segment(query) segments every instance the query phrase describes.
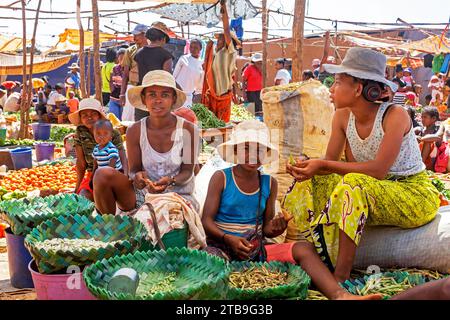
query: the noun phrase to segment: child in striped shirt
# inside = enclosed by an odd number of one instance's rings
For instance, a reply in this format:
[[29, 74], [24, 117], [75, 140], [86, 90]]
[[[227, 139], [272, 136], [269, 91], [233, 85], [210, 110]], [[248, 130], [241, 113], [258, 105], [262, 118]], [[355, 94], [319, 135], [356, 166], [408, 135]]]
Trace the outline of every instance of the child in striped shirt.
[[[102, 167], [112, 167], [119, 171], [123, 173], [124, 172], [117, 147], [112, 143], [113, 127], [110, 121], [102, 119], [95, 123], [93, 132], [95, 140], [97, 143], [93, 150], [94, 165], [92, 178], [97, 168]], [[92, 179], [90, 183], [92, 189]]]

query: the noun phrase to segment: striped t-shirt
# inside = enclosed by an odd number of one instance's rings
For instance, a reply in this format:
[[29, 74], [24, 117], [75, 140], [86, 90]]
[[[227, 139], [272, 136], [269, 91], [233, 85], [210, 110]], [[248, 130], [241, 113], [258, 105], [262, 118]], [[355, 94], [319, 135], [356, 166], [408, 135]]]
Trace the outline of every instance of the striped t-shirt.
[[122, 169], [122, 165], [120, 159], [119, 152], [116, 146], [110, 141], [104, 148], [100, 149], [98, 145], [96, 145], [93, 151], [93, 156], [97, 161], [98, 167], [105, 167], [109, 166], [110, 162], [111, 159], [116, 158], [115, 168], [116, 170], [120, 170]]

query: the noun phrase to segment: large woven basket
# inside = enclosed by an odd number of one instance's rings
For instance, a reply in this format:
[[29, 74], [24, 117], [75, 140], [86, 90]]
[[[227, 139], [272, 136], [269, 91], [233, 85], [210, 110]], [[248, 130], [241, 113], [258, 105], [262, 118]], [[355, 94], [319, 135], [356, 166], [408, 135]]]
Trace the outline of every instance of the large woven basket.
[[[125, 217], [110, 215], [84, 216], [77, 215], [73, 216], [61, 216], [45, 221], [32, 231], [25, 239], [25, 245], [28, 249], [35, 260], [39, 271], [42, 273], [54, 273], [59, 271], [63, 271], [70, 266], [85, 266], [102, 259], [133, 252], [139, 249], [145, 237], [146, 233], [144, 225], [138, 221], [129, 217]], [[93, 248], [89, 249], [56, 251], [41, 249], [36, 248], [36, 243], [54, 238], [83, 239], [94, 239], [100, 241], [107, 242], [118, 241], [113, 244], [110, 244], [104, 248], [98, 249]]]
[[253, 268], [260, 268], [264, 266], [267, 270], [272, 271], [287, 273], [287, 284], [280, 286], [271, 288], [254, 290], [250, 289], [242, 289], [229, 286], [227, 299], [236, 300], [245, 300], [268, 299], [287, 299], [291, 298], [306, 299], [308, 292], [308, 288], [310, 284], [311, 280], [304, 270], [299, 266], [288, 263], [274, 261], [272, 262], [232, 262], [231, 265], [232, 272], [241, 271]]
[[[87, 267], [83, 272], [85, 283], [92, 294], [98, 298], [106, 300], [159, 300], [206, 299], [221, 299], [225, 298], [229, 273], [230, 269], [224, 260], [201, 251], [184, 248], [170, 248], [166, 251], [152, 251], [140, 252], [101, 260]], [[136, 270], [141, 280], [135, 295], [111, 292], [107, 289], [109, 281], [116, 271], [124, 267]], [[173, 285], [175, 290], [151, 294], [147, 294], [151, 287], [171, 272], [176, 273], [176, 279]]]
[[1, 218], [9, 224], [14, 235], [26, 236], [34, 228], [44, 221], [53, 217], [79, 214], [80, 215], [87, 215], [92, 213], [94, 209], [94, 204], [85, 198], [74, 194], [59, 194], [42, 198], [38, 197], [30, 199], [23, 199], [6, 201], [0, 202], [0, 206]]
[[[349, 292], [356, 295], [364, 295], [364, 292], [362, 292], [369, 280], [373, 283], [375, 289], [377, 285], [376, 279], [379, 277], [389, 278], [393, 278], [395, 282], [399, 284], [404, 282], [406, 279], [411, 285], [415, 286], [423, 284], [430, 280], [419, 274], [411, 274], [405, 271], [396, 271], [392, 272], [386, 272], [375, 275], [367, 275], [361, 278], [346, 281], [340, 284], [343, 287]], [[383, 299], [389, 299], [392, 295], [388, 295]]]

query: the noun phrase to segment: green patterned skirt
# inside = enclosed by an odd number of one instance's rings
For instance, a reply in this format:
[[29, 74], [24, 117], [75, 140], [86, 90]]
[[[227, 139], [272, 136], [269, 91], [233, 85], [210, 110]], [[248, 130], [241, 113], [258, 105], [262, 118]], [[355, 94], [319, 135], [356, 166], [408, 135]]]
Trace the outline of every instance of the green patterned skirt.
[[317, 176], [307, 181], [294, 183], [285, 196], [282, 207], [294, 216], [288, 229], [287, 241], [296, 241], [304, 238], [314, 244], [323, 261], [332, 269], [336, 264], [339, 246], [339, 230], [344, 231], [358, 246], [365, 224], [374, 225], [397, 226], [403, 228], [415, 228], [427, 224], [435, 218], [440, 205], [439, 194], [438, 190], [433, 186], [426, 173], [425, 172], [406, 177], [391, 177], [384, 180], [379, 180], [366, 175], [353, 173], [343, 176], [335, 174], [323, 176]]

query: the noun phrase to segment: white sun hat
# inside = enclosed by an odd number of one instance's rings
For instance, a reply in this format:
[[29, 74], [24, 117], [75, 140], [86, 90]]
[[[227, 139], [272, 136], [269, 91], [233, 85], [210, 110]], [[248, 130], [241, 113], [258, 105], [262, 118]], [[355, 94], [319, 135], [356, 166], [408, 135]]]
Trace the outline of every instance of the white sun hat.
[[68, 118], [71, 123], [76, 126], [80, 125], [81, 123], [80, 115], [79, 115], [81, 111], [86, 110], [93, 110], [99, 112], [101, 118], [106, 119], [106, 116], [103, 110], [103, 108], [101, 104], [97, 99], [91, 98], [85, 98], [87, 99], [82, 99], [79, 104], [79, 108], [76, 112], [69, 114]]
[[260, 160], [262, 165], [264, 165], [272, 162], [278, 160], [279, 155], [278, 151], [272, 143], [271, 144], [269, 130], [265, 124], [257, 120], [248, 120], [241, 123], [234, 127], [232, 132], [228, 141], [219, 145], [217, 148], [219, 153], [223, 160], [229, 163], [238, 164], [238, 158], [235, 151], [235, 146], [247, 143], [256, 143], [267, 148], [267, 152], [264, 157]]

